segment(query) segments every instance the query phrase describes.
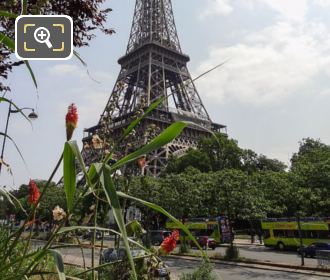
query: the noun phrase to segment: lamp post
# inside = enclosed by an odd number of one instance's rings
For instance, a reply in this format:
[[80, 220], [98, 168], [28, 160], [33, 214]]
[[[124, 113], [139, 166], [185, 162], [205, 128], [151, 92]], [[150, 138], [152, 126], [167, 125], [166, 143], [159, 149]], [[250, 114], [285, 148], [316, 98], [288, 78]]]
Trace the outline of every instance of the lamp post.
[[23, 110], [31, 110], [31, 112], [28, 116], [29, 119], [34, 120], [38, 118], [38, 116], [35, 112], [33, 108], [25, 107], [18, 110], [13, 110], [12, 108], [12, 104], [10, 101], [7, 117], [5, 129], [5, 132], [2, 147], [0, 159], [0, 174], [1, 172], [3, 161], [5, 147], [7, 136], [8, 127], [9, 123], [10, 115], [12, 114], [21, 112]]

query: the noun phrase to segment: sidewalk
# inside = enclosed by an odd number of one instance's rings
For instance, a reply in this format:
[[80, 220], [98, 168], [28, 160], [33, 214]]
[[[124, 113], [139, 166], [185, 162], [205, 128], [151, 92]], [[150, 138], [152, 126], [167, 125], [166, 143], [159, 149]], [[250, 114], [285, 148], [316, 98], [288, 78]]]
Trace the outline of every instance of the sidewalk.
[[[318, 269], [313, 267], [306, 267], [296, 266], [284, 264], [264, 263], [260, 262], [240, 261], [232, 261], [216, 260], [210, 256], [210, 261], [214, 264], [228, 265], [235, 266], [264, 270], [277, 271], [282, 271], [294, 273], [298, 273], [313, 276], [330, 277], [330, 270], [324, 271]], [[180, 259], [199, 262], [201, 261], [201, 257], [184, 256], [176, 255], [172, 255], [165, 258]]]

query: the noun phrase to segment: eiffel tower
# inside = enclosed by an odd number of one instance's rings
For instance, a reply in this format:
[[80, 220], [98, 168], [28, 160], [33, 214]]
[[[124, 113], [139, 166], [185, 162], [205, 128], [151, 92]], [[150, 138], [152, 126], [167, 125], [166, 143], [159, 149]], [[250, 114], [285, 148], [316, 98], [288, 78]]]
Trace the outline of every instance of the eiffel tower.
[[105, 109], [97, 126], [85, 130], [83, 154], [87, 163], [96, 160], [107, 152], [107, 145], [113, 145], [112, 139], [119, 139], [122, 135], [124, 128], [128, 126], [133, 119], [140, 115], [157, 99], [165, 97], [163, 104], [146, 117], [142, 121], [130, 137], [130, 141], [126, 141], [119, 148], [120, 156], [145, 144], [152, 138], [175, 121], [185, 120], [197, 124], [188, 126], [179, 137], [166, 146], [146, 156], [141, 167], [141, 174], [152, 176], [158, 176], [165, 167], [170, 156], [181, 156], [190, 148], [196, 147], [200, 138], [211, 135], [203, 127], [216, 132], [223, 132], [227, 127], [212, 122], [208, 113], [203, 104], [188, 70], [187, 64], [191, 58], [182, 52], [174, 19], [171, 0], [136, 0], [135, 11], [126, 53], [118, 62], [121, 66], [121, 70]]

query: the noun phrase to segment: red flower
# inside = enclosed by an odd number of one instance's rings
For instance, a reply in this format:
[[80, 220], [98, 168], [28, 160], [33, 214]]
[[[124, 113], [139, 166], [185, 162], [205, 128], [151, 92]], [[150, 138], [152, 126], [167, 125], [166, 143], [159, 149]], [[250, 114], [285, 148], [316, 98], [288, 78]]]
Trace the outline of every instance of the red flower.
[[66, 115], [66, 127], [67, 141], [71, 140], [73, 133], [76, 127], [77, 127], [78, 119], [77, 107], [73, 103], [68, 107], [68, 111]]
[[28, 200], [30, 203], [35, 205], [39, 203], [38, 202], [40, 197], [40, 192], [34, 180], [30, 180], [29, 185], [29, 195]]
[[142, 169], [146, 166], [146, 158], [144, 157], [142, 157], [138, 159], [137, 162], [137, 163], [141, 170]]
[[160, 246], [160, 251], [166, 254], [168, 254], [170, 253], [176, 248], [177, 242], [179, 239], [179, 232], [180, 231], [176, 230], [170, 236], [166, 237]]

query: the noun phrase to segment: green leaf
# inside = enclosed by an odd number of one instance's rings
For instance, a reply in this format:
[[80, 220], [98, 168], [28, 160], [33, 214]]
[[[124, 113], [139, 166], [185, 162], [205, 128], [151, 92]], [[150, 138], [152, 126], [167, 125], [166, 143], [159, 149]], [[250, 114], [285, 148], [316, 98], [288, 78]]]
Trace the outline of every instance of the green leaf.
[[22, 6], [21, 13], [22, 15], [26, 15], [27, 14], [27, 10], [28, 2], [27, 0], [21, 0], [21, 8]]
[[124, 131], [124, 138], [140, 123], [142, 119], [143, 119], [148, 115], [154, 110], [164, 101], [165, 97], [162, 97], [150, 105], [150, 106], [144, 114], [140, 117], [131, 122], [131, 123]]
[[90, 187], [92, 186], [92, 184], [90, 180], [90, 176], [89, 176], [82, 156], [79, 148], [76, 141], [71, 141], [67, 142], [79, 164], [85, 177], [87, 182]]
[[87, 74], [94, 82], [99, 83], [101, 83], [95, 79], [91, 76], [89, 72], [87, 63], [83, 60], [78, 52], [74, 50], [73, 53], [75, 57], [79, 60], [86, 69]]
[[93, 185], [97, 184], [99, 181], [101, 173], [103, 168], [103, 164], [101, 163], [95, 163], [91, 165], [88, 171], [88, 175], [89, 179]]
[[4, 196], [9, 202], [11, 204], [16, 208], [20, 208], [25, 214], [26, 215], [28, 215], [26, 211], [19, 200], [13, 195], [11, 193], [0, 189], [0, 194]]
[[10, 50], [15, 51], [15, 41], [4, 34], [5, 33], [0, 32], [0, 43], [4, 44], [4, 45], [10, 49]]
[[[122, 236], [122, 234], [121, 233], [114, 230], [108, 228], [96, 227], [90, 226], [92, 227], [84, 226], [72, 226], [70, 227], [64, 227], [59, 230], [57, 234], [60, 234], [78, 230], [86, 231], [91, 230], [89, 231], [98, 230], [96, 231], [110, 232], [120, 236], [121, 238]], [[150, 251], [145, 247], [139, 243], [134, 240], [130, 238], [128, 238], [128, 241], [133, 244], [147, 252], [150, 253]], [[73, 246], [79, 246], [79, 244], [75, 245]], [[64, 244], [63, 247], [65, 246]]]
[[[1, 43], [7, 47], [12, 51], [15, 51], [15, 41], [4, 34], [5, 33], [0, 32], [0, 43]], [[28, 61], [26, 60], [24, 60], [24, 62], [26, 66], [27, 67], [30, 74], [34, 83], [35, 87], [38, 88], [37, 82], [33, 71]]]
[[18, 17], [18, 15], [16, 14], [11, 13], [6, 11], [0, 10], [0, 16], [14, 19]]
[[73, 52], [74, 56], [76, 56], [77, 59], [81, 62], [84, 67], [87, 67], [87, 63], [83, 60], [78, 52], [74, 50]]
[[19, 107], [14, 103], [10, 100], [6, 98], [2, 97], [0, 97], [0, 103], [2, 102], [6, 102], [10, 104], [11, 104], [11, 106], [15, 108], [18, 112], [19, 113], [27, 120], [31, 123], [31, 121], [29, 119]]
[[174, 123], [170, 126], [154, 139], [152, 141], [136, 151], [126, 156], [118, 161], [113, 165], [111, 166], [111, 170], [112, 172], [117, 169], [126, 164], [141, 157], [142, 156], [147, 154], [162, 147], [163, 146], [169, 143], [177, 137], [187, 125], [187, 123], [185, 122], [178, 122]]
[[196, 245], [203, 254], [205, 257], [205, 254], [197, 241], [190, 232], [188, 228], [181, 222], [164, 209], [161, 207], [153, 203], [145, 201], [141, 199], [127, 195], [127, 194], [121, 192], [117, 192], [118, 196], [123, 198], [135, 201], [143, 205], [160, 213], [161, 213], [167, 217], [176, 224], [177, 227], [185, 232], [188, 236]]
[[33, 81], [36, 88], [38, 88], [38, 86], [36, 78], [32, 69], [29, 62], [30, 61], [24, 60], [24, 62], [26, 66], [27, 67]]
[[131, 221], [124, 226], [126, 226], [126, 230], [129, 236], [134, 236], [140, 239], [142, 236], [143, 232], [143, 228], [140, 222], [136, 220], [132, 220], [134, 221]]
[[0, 132], [0, 136], [3, 136], [9, 139], [14, 145], [22, 160], [25, 165], [26, 166], [27, 166], [26, 162], [19, 148], [13, 139], [8, 135], [4, 133]]
[[54, 259], [56, 267], [58, 274], [60, 280], [66, 280], [65, 272], [64, 267], [63, 258], [62, 260], [62, 255], [56, 250], [49, 249], [48, 251], [50, 252]]
[[75, 159], [75, 155], [72, 150], [69, 143], [67, 142], [66, 142], [64, 147], [63, 158], [63, 166], [64, 188], [66, 196], [68, 211], [70, 213], [72, 212], [74, 204], [74, 198], [76, 190], [76, 172]]
[[100, 180], [109, 204], [112, 208], [113, 214], [122, 235], [122, 237], [125, 247], [127, 255], [132, 271], [133, 275], [133, 279], [137, 279], [137, 275], [135, 269], [134, 261], [131, 253], [127, 234], [124, 220], [121, 207], [119, 201], [111, 175], [111, 170], [109, 166], [105, 166], [102, 171], [101, 180]]

